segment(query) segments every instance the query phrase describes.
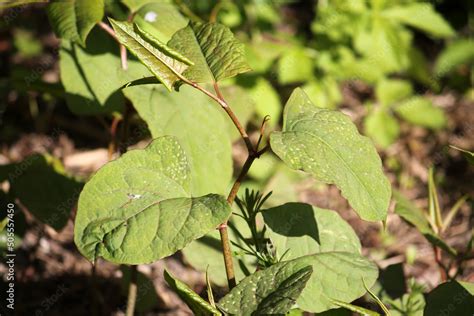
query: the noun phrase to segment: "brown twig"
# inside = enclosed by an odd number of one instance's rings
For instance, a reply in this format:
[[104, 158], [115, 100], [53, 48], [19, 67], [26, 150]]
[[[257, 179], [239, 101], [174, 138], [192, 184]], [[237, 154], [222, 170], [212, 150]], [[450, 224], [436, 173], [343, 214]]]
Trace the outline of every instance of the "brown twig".
[[117, 128], [119, 123], [122, 119], [122, 117], [117, 115], [116, 117], [115, 115], [111, 124], [110, 129], [111, 141], [109, 142], [108, 151], [108, 161], [112, 160], [113, 156], [117, 149]]
[[435, 254], [435, 260], [439, 268], [440, 276], [440, 278], [442, 282], [446, 282], [448, 279], [448, 272], [446, 266], [443, 264], [442, 259], [442, 255], [441, 248], [437, 247], [438, 246], [433, 246], [434, 256]]
[[101, 21], [101, 22], [98, 23], [98, 26], [108, 33], [119, 45], [120, 47], [121, 65], [123, 70], [127, 70], [128, 69], [127, 52], [125, 46], [121, 44], [116, 35], [114, 30], [110, 26], [105, 23]]

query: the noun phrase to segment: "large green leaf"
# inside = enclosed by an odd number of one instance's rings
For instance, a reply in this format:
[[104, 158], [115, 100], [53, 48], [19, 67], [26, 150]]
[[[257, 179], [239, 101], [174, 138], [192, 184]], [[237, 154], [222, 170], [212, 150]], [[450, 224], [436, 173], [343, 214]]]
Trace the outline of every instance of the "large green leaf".
[[443, 110], [435, 106], [429, 99], [419, 96], [414, 96], [402, 102], [394, 108], [397, 114], [405, 120], [411, 123], [433, 129], [438, 129], [443, 128], [446, 124], [446, 118], [444, 114]]
[[424, 216], [423, 211], [416, 207], [412, 202], [407, 199], [398, 191], [394, 191], [393, 194], [395, 201], [396, 201], [395, 212], [396, 213], [409, 223], [417, 228], [418, 231], [431, 243], [441, 248], [454, 256], [456, 255], [456, 251], [451, 247], [444, 242], [433, 230], [430, 225], [426, 217]]
[[117, 21], [110, 19], [112, 25], [120, 42], [129, 49], [131, 53], [135, 55], [157, 78], [169, 91], [173, 87], [175, 83], [192, 62], [185, 57], [170, 48], [148, 33], [142, 30], [135, 24]]
[[54, 30], [58, 37], [77, 42], [84, 46], [85, 45], [87, 36], [97, 22], [101, 21], [104, 14], [104, 0], [52, 0], [49, 4], [47, 9], [49, 19]]
[[160, 41], [165, 43], [169, 41], [173, 35], [179, 30], [185, 27], [188, 23], [188, 19], [184, 17], [173, 3], [161, 2], [152, 2], [144, 5], [140, 8], [135, 16], [133, 21], [139, 25], [139, 27], [151, 34]]
[[243, 280], [225, 296], [219, 302], [219, 306], [226, 312], [230, 314], [247, 315], [285, 315], [295, 303], [305, 286], [312, 273], [312, 266], [302, 267], [298, 269], [293, 262], [285, 262], [273, 266], [262, 271], [258, 271]]
[[472, 316], [474, 313], [474, 283], [460, 282], [454, 280], [439, 285], [429, 293], [426, 298], [426, 303], [424, 311], [424, 315], [445, 315], [468, 316]]
[[71, 178], [66, 175], [63, 167], [59, 161], [48, 155], [41, 155], [37, 154], [28, 157], [24, 160], [18, 163], [0, 166], [0, 180], [8, 180], [10, 183], [10, 194], [19, 199], [34, 217], [43, 223], [48, 225], [59, 231], [66, 225], [71, 211], [75, 204], [78, 196], [83, 184]]
[[419, 29], [437, 37], [446, 37], [453, 36], [455, 32], [442, 16], [435, 11], [432, 4], [426, 3], [413, 3], [397, 6], [395, 6], [383, 11], [382, 15], [395, 21], [403, 23]]
[[474, 64], [474, 40], [470, 39], [461, 39], [450, 44], [445, 48], [437, 58], [435, 68], [435, 72], [438, 76], [442, 76], [451, 71], [457, 67], [464, 64]]
[[217, 315], [221, 315], [220, 311], [211, 305], [186, 285], [186, 284], [175, 278], [166, 270], [164, 272], [164, 277], [169, 286], [171, 287], [193, 312], [197, 316]]
[[[288, 261], [278, 263], [264, 270], [256, 272], [240, 282], [241, 283], [218, 303], [226, 309], [231, 307], [233, 312], [238, 308], [243, 308], [260, 304], [260, 300], [275, 290], [281, 282], [298, 271], [308, 266], [313, 267], [313, 272], [297, 301], [299, 308], [309, 312], [321, 312], [338, 306], [333, 301], [351, 302], [366, 293], [362, 280], [370, 287], [375, 281], [378, 274], [377, 267], [372, 263], [358, 254], [346, 252], [328, 252], [304, 256]], [[241, 298], [240, 304], [236, 301]]]
[[226, 26], [215, 23], [204, 23], [190, 22], [188, 26], [176, 32], [168, 43], [170, 47], [180, 52], [189, 58], [194, 64], [184, 72], [185, 77], [196, 82], [217, 82], [222, 80], [250, 70], [245, 58], [244, 45], [237, 40]]
[[179, 92], [168, 92], [162, 87], [153, 85], [131, 87], [124, 89], [124, 93], [132, 102], [140, 115], [147, 123], [154, 138], [165, 135], [171, 135], [177, 137], [187, 156], [191, 170], [193, 170], [190, 192], [195, 196], [211, 193], [225, 193], [232, 177], [231, 143], [227, 128], [226, 118], [222, 115], [221, 110], [213, 101], [200, 92], [188, 86], [181, 87]]
[[121, 67], [117, 44], [105, 32], [95, 29], [91, 33], [87, 40], [87, 44], [86, 48], [80, 46], [72, 42], [65, 40], [61, 40], [61, 48], [59, 54], [60, 60], [59, 64], [60, 68], [61, 81], [66, 92], [66, 99], [69, 109], [76, 114], [95, 114], [119, 111], [123, 108], [124, 100], [122, 93], [118, 89], [125, 83], [121, 79]]
[[270, 140], [272, 149], [290, 168], [306, 171], [322, 181], [335, 184], [346, 198], [357, 213], [365, 220], [384, 220], [386, 216], [391, 194], [390, 183], [383, 173], [381, 161], [371, 141], [358, 133], [357, 129], [347, 116], [339, 112], [319, 108], [315, 106], [301, 89], [296, 89], [292, 94], [286, 105], [282, 132], [272, 132]]
[[191, 177], [185, 153], [174, 137], [164, 136], [153, 141], [146, 149], [130, 151], [118, 159], [109, 163], [100, 169], [85, 186], [80, 196], [75, 225], [75, 242], [81, 253], [90, 260], [100, 257], [115, 263], [138, 264], [149, 263], [172, 254], [186, 246], [189, 242], [204, 235], [229, 217], [231, 210], [224, 197], [213, 194], [191, 199], [189, 191]]
[[358, 253], [361, 251], [361, 245], [357, 236], [349, 224], [342, 219], [336, 212], [330, 210], [322, 209], [303, 203], [288, 203], [283, 205], [262, 211], [265, 223], [268, 229], [268, 236], [275, 247], [278, 257], [284, 255], [284, 259], [291, 259], [307, 255], [324, 252], [339, 251]]

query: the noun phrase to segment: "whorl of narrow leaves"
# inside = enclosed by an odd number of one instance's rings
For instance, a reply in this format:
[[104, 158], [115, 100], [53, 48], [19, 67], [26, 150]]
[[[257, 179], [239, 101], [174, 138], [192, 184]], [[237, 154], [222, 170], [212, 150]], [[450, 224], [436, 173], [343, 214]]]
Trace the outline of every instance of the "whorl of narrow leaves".
[[199, 238], [215, 228], [229, 216], [231, 211], [224, 197], [214, 194], [198, 197], [189, 197], [190, 177], [188, 164], [184, 152], [174, 137], [165, 136], [154, 140], [145, 150], [135, 150], [128, 152], [118, 159], [109, 163], [100, 169], [85, 186], [80, 196], [75, 224], [75, 242], [82, 254], [93, 262], [98, 256], [115, 263], [138, 264], [149, 263], [172, 254], [181, 249], [193, 240]]
[[116, 33], [118, 40], [148, 68], [156, 77], [169, 91], [179, 79], [180, 76], [192, 62], [180, 54], [159, 41], [150, 34], [140, 29], [137, 25], [126, 22], [122, 22], [109, 19]]
[[182, 299], [195, 315], [199, 316], [216, 315], [221, 315], [220, 311], [218, 310], [203, 299], [195, 292], [186, 285], [186, 284], [175, 278], [166, 270], [164, 272], [164, 278], [168, 284], [178, 296]]
[[70, 0], [66, 1], [62, 0], [52, 0], [48, 6], [48, 16], [54, 30], [58, 37], [80, 43], [83, 46], [85, 46], [86, 39], [89, 33], [97, 22], [102, 20], [104, 13], [104, 0]]
[[224, 297], [220, 300], [219, 305], [224, 311], [230, 314], [249, 315], [264, 315], [285, 314], [295, 303], [305, 286], [313, 271], [311, 266], [296, 268], [292, 262], [286, 262], [272, 266], [265, 270], [256, 272], [243, 280]]
[[284, 115], [283, 128], [282, 132], [273, 132], [270, 137], [271, 148], [286, 164], [295, 169], [302, 170], [311, 174], [318, 179], [327, 183], [334, 184], [338, 187], [360, 217], [366, 220], [385, 220], [391, 194], [390, 183], [383, 173], [381, 161], [372, 142], [366, 137], [360, 135], [355, 126], [347, 116], [339, 112], [316, 107], [301, 89], [296, 89], [292, 94], [286, 105]]
[[232, 33], [226, 26], [215, 23], [203, 23], [190, 22], [188, 26], [176, 32], [168, 43], [170, 47], [181, 53], [193, 61], [194, 65], [188, 68], [184, 73], [185, 77], [193, 81], [200, 82], [216, 82], [250, 70], [245, 58], [244, 51], [244, 45], [237, 40]]

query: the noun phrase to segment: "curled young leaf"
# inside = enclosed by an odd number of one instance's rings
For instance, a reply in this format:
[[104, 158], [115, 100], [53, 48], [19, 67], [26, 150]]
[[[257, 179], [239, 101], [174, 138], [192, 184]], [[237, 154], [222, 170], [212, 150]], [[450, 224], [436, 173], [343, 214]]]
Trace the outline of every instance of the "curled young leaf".
[[188, 59], [159, 41], [150, 34], [142, 30], [135, 24], [117, 21], [109, 19], [116, 33], [118, 40], [147, 67], [169, 91], [179, 79], [181, 74], [193, 63]]

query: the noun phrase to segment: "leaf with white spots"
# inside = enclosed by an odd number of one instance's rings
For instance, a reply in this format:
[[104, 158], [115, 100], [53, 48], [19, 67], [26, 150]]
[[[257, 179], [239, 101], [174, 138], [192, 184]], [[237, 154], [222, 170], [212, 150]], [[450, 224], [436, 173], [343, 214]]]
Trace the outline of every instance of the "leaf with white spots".
[[80, 196], [75, 224], [75, 243], [82, 254], [93, 262], [98, 256], [115, 263], [132, 264], [142, 264], [149, 263], [170, 255], [183, 248], [193, 240], [197, 239], [214, 229], [230, 215], [231, 210], [223, 196], [211, 194], [200, 197], [190, 197], [190, 183], [191, 177], [188, 162], [184, 152], [174, 137], [166, 136], [155, 139], [146, 149], [130, 151], [118, 159], [107, 164], [98, 171], [85, 186]]
[[[244, 279], [218, 303], [229, 314], [249, 315], [253, 312], [258, 315], [267, 314], [258, 310], [270, 296], [281, 294], [293, 303], [288, 307], [289, 309], [295, 302], [301, 310], [318, 313], [337, 307], [334, 301], [351, 302], [366, 293], [364, 282], [369, 287], [373, 285], [378, 275], [378, 270], [375, 265], [360, 255], [355, 253], [335, 251], [309, 255], [278, 263], [264, 270], [260, 270]], [[300, 295], [291, 285], [306, 284]], [[312, 273], [307, 281], [302, 272], [312, 266]]]
[[370, 139], [359, 134], [356, 127], [347, 116], [339, 112], [316, 107], [301, 89], [296, 89], [292, 94], [285, 107], [283, 128], [282, 132], [273, 132], [270, 138], [271, 148], [283, 161], [293, 169], [302, 170], [311, 174], [316, 178], [324, 182], [336, 185], [362, 219], [375, 221], [385, 219], [391, 195], [390, 183], [383, 173], [381, 161], [373, 144]]
[[226, 313], [242, 315], [265, 315], [284, 314], [289, 311], [294, 304], [304, 288], [313, 271], [312, 266], [306, 266], [299, 269], [295, 269], [295, 265], [291, 262], [284, 263], [275, 265], [265, 270], [256, 272], [243, 280], [224, 297], [220, 300], [219, 305]]

